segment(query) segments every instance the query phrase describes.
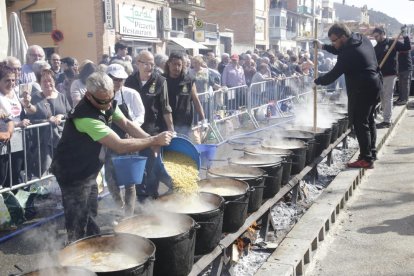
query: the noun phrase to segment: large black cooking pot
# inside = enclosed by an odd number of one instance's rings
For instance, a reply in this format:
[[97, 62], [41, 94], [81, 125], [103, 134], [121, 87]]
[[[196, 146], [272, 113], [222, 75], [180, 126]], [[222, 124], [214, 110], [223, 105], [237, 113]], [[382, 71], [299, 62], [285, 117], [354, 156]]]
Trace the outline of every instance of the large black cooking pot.
[[31, 272], [20, 274], [15, 274], [13, 275], [26, 276], [71, 276], [75, 275], [84, 276], [94, 276], [98, 274], [84, 268], [78, 267], [45, 267], [47, 268], [42, 268]]
[[249, 193], [255, 189], [250, 187], [245, 181], [230, 178], [220, 177], [216, 177], [214, 178], [209, 178], [201, 180], [198, 183], [200, 191], [221, 195], [225, 200], [226, 207], [224, 211], [223, 224], [223, 232], [236, 232], [243, 224], [247, 217], [248, 204], [249, 200]]
[[79, 266], [94, 271], [97, 275], [114, 276], [134, 276], [136, 275], [149, 276], [153, 275], [153, 270], [155, 250], [155, 245], [149, 240], [145, 238], [130, 234], [123, 234], [116, 233], [114, 234], [105, 234], [92, 236], [82, 239], [70, 244], [59, 252], [59, 261], [62, 266]]
[[273, 155], [278, 156], [282, 158], [283, 159], [282, 166], [282, 179], [281, 184], [282, 186], [287, 184], [290, 178], [292, 165], [293, 152], [289, 150], [282, 149], [276, 148], [265, 148], [261, 146], [260, 147], [254, 146], [250, 147], [246, 147], [243, 149], [245, 153], [245, 155], [266, 155], [264, 156]]
[[212, 251], [218, 244], [221, 238], [223, 221], [223, 213], [225, 208], [224, 199], [218, 195], [210, 193], [201, 192], [196, 195], [173, 194], [163, 195], [155, 200], [156, 207], [169, 212], [190, 215], [200, 227], [197, 231], [195, 246], [195, 255], [203, 255]]
[[323, 127], [317, 127], [315, 131], [312, 126], [302, 126], [295, 125], [291, 126], [288, 126], [287, 129], [293, 129], [307, 131], [313, 133], [315, 137], [314, 153], [314, 157], [316, 157], [320, 156], [323, 151], [330, 145], [331, 136], [332, 130], [331, 132], [331, 128]]
[[276, 148], [290, 150], [293, 152], [292, 160], [292, 164], [291, 175], [299, 174], [303, 169], [305, 167], [306, 159], [307, 144], [301, 140], [295, 139], [285, 139], [277, 140], [271, 139], [267, 139], [262, 142], [262, 147], [267, 148]]
[[282, 178], [283, 169], [282, 164], [283, 159], [281, 157], [272, 155], [250, 155], [246, 154], [243, 156], [229, 159], [229, 164], [245, 165], [247, 166], [259, 168], [263, 170], [268, 174], [265, 177], [265, 187], [263, 193], [263, 198], [272, 198], [280, 190]]
[[194, 260], [194, 255], [196, 235], [195, 230], [197, 226], [195, 222], [191, 217], [187, 215], [165, 212], [159, 212], [150, 214], [142, 214], [122, 220], [113, 230], [118, 233], [129, 233], [147, 238], [155, 244], [156, 248], [154, 268], [154, 275], [159, 276], [184, 276], [188, 275], [192, 268]]
[[283, 137], [293, 139], [298, 139], [303, 141], [306, 143], [308, 147], [306, 153], [306, 160], [305, 165], [309, 165], [313, 161], [314, 157], [314, 147], [315, 141], [314, 134], [310, 132], [306, 131], [296, 130], [284, 130], [281, 134]]
[[229, 164], [224, 166], [217, 167], [213, 167], [208, 170], [208, 174], [211, 176], [229, 177], [230, 178], [246, 181], [249, 185], [249, 187], [254, 188], [249, 197], [248, 211], [249, 213], [254, 212], [258, 210], [262, 204], [263, 198], [264, 182], [266, 173], [264, 170], [247, 166]]

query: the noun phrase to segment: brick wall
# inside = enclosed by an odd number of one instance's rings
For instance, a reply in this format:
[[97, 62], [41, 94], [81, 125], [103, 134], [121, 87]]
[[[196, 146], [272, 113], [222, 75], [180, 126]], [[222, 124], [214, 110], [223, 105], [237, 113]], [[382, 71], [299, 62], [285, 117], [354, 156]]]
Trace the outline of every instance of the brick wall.
[[206, 10], [204, 11], [196, 12], [197, 17], [209, 23], [217, 23], [220, 27], [220, 31], [224, 31], [226, 28], [234, 30], [234, 43], [237, 43], [249, 45], [253, 48], [255, 43], [255, 9], [254, 0], [209, 0], [205, 2], [206, 4]]

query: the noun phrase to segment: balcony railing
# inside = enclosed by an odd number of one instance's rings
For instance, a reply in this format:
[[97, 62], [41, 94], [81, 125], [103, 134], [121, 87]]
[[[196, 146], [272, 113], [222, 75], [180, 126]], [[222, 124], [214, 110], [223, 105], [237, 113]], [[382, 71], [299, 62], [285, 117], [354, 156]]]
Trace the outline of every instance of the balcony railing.
[[170, 7], [176, 9], [178, 9], [186, 11], [200, 11], [205, 10], [205, 0], [169, 0]]

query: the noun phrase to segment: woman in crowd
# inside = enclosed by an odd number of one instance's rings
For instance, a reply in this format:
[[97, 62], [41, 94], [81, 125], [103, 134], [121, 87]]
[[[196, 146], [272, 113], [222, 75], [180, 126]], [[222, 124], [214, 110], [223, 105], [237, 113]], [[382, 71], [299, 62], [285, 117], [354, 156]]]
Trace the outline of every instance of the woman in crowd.
[[5, 184], [8, 173], [9, 167], [9, 156], [7, 153], [7, 144], [10, 140], [13, 134], [14, 130], [14, 126], [13, 121], [10, 120], [7, 115], [4, 111], [0, 110], [0, 188], [4, 186]]
[[71, 107], [67, 99], [64, 94], [58, 92], [55, 87], [54, 74], [51, 70], [43, 70], [40, 79], [41, 92], [36, 92], [31, 95], [26, 94], [23, 100], [24, 107], [27, 114], [31, 121], [37, 123], [46, 122], [50, 122], [52, 126], [42, 127], [39, 128], [40, 140], [38, 144], [40, 146], [41, 160], [40, 169], [38, 163], [37, 144], [32, 148], [35, 152], [32, 152], [34, 158], [33, 163], [36, 169], [32, 172], [39, 177], [47, 171], [51, 163], [52, 155], [55, 150], [63, 129], [62, 122], [65, 118], [66, 114], [70, 111]]
[[[24, 115], [23, 108], [14, 90], [15, 84], [16, 74], [14, 70], [8, 66], [6, 62], [0, 62], [0, 108], [6, 115], [9, 119], [13, 121], [15, 127], [25, 127], [31, 124], [28, 119], [22, 119]], [[23, 150], [13, 152], [11, 156], [12, 162], [12, 169], [11, 180], [13, 185], [21, 183], [20, 173], [23, 168], [24, 162], [24, 157]], [[15, 142], [19, 144], [23, 145], [23, 140], [21, 135], [15, 137], [21, 140]], [[6, 180], [6, 183], [10, 183], [9, 175]]]
[[79, 75], [77, 80], [73, 81], [73, 82], [70, 89], [71, 93], [72, 103], [73, 101], [73, 108], [77, 105], [84, 95], [87, 89], [86, 88], [86, 80], [92, 73], [96, 72], [96, 66], [93, 62], [89, 62], [85, 64], [84, 64], [80, 70]]

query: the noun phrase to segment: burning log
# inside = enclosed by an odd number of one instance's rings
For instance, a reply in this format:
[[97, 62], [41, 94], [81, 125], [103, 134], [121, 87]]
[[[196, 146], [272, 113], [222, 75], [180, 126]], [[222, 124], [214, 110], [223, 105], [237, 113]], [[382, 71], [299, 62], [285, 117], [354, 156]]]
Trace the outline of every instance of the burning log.
[[256, 241], [257, 236], [257, 232], [260, 228], [256, 222], [254, 222], [243, 234], [243, 235], [238, 238], [233, 245], [232, 250], [232, 261], [234, 262], [238, 262], [240, 258], [241, 257], [247, 255], [251, 249], [251, 247]]

